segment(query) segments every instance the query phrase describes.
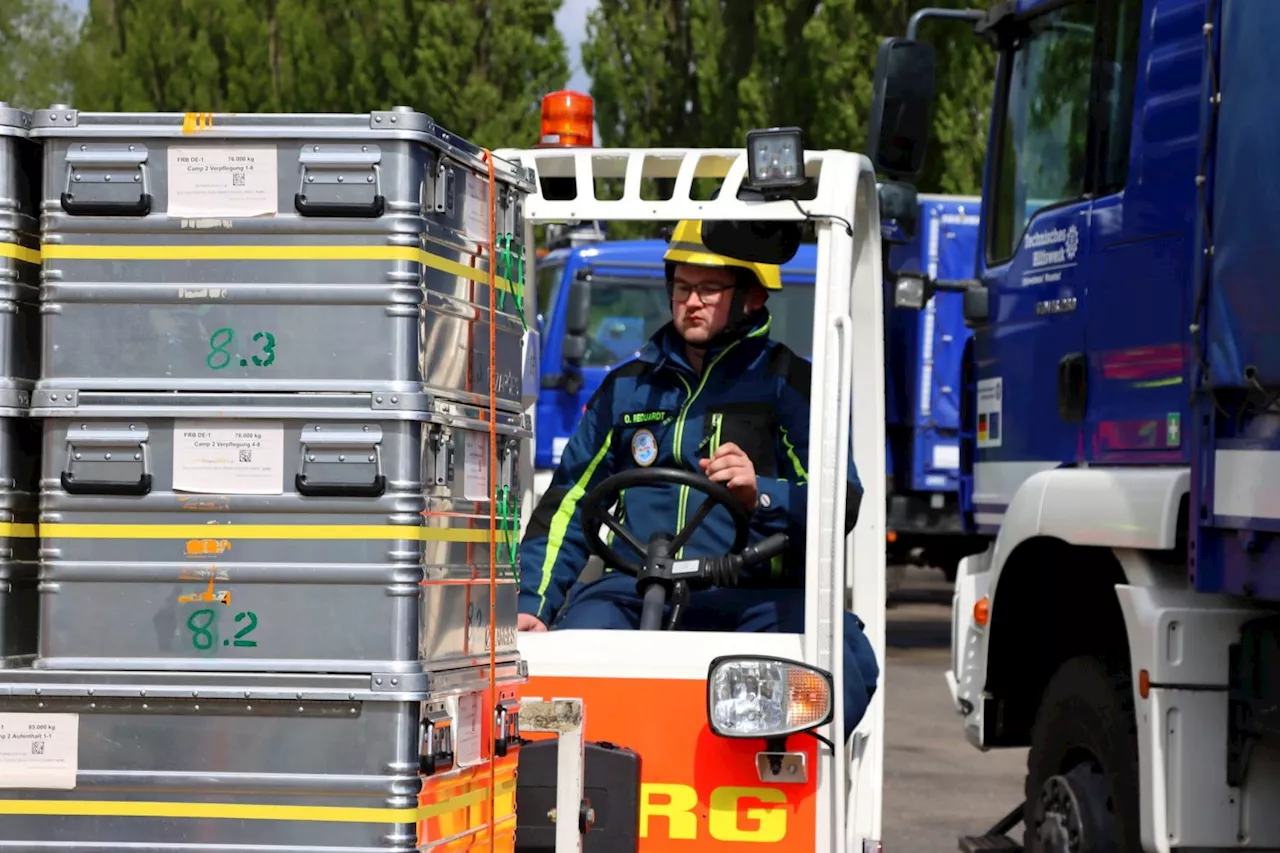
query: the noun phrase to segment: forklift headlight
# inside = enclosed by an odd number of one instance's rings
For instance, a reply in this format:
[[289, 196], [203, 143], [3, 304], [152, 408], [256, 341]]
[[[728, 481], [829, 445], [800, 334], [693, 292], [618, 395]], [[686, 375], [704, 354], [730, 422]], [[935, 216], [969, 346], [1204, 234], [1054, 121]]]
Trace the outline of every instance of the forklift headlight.
[[894, 305], [899, 308], [922, 309], [927, 300], [925, 280], [923, 276], [907, 273], [896, 275], [894, 294]]
[[731, 738], [763, 738], [784, 736], [826, 724], [833, 716], [833, 679], [829, 673], [802, 663], [760, 656], [724, 656], [711, 661], [708, 674], [708, 717], [710, 726], [715, 735]]
[[747, 135], [748, 181], [753, 188], [766, 191], [794, 189], [804, 185], [806, 179], [804, 165], [804, 151], [802, 133], [799, 127], [789, 127], [750, 131]]

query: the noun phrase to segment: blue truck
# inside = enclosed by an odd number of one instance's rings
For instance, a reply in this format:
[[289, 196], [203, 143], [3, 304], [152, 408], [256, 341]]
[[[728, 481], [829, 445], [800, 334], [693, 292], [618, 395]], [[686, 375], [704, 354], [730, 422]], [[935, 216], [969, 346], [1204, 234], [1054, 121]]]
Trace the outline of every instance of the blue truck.
[[[560, 231], [536, 265], [542, 380], [536, 409], [535, 494], [542, 494], [587, 400], [610, 370], [631, 357], [647, 337], [670, 318], [661, 262], [668, 243], [661, 239], [608, 241], [602, 230], [590, 223]], [[980, 538], [964, 532], [958, 511], [960, 362], [969, 334], [963, 320], [963, 298], [955, 293], [941, 293], [921, 313], [892, 312], [886, 321], [887, 361], [888, 554], [891, 562], [936, 566], [952, 580], [961, 557], [981, 549]], [[971, 270], [976, 256], [977, 198], [921, 196], [915, 231], [888, 253], [890, 268], [954, 278]], [[783, 270], [784, 290], [769, 299], [773, 335], [804, 357], [811, 358], [815, 244], [805, 243]]]
[[[968, 739], [980, 749], [1028, 747], [1024, 800], [984, 835], [960, 839], [961, 850], [1280, 850], [1280, 429], [1280, 106], [1274, 87], [1280, 78], [1280, 1], [1252, 0], [1009, 0], [984, 11], [920, 10], [903, 37], [882, 43], [874, 84], [868, 150], [882, 176], [882, 214], [909, 209], [910, 184], [926, 157], [936, 53], [914, 33], [929, 18], [966, 19], [997, 55], [976, 264], [961, 281], [902, 275], [893, 283], [896, 304], [915, 309], [934, 291], [959, 292], [973, 334], [963, 364], [962, 507], [967, 529], [993, 537], [988, 549], [963, 561], [954, 591], [952, 666], [946, 678]], [[1021, 843], [1008, 836], [1021, 823]]]
[[[982, 550], [986, 538], [964, 529], [960, 509], [960, 440], [961, 362], [971, 334], [964, 321], [962, 295], [941, 291], [918, 312], [890, 312], [886, 314], [887, 512], [887, 559], [891, 565], [917, 564], [936, 567], [953, 581], [961, 558]], [[953, 196], [920, 196], [916, 227], [906, 241], [889, 245], [888, 262], [891, 273], [912, 271], [943, 280], [965, 277], [973, 267], [977, 250], [979, 199]]]

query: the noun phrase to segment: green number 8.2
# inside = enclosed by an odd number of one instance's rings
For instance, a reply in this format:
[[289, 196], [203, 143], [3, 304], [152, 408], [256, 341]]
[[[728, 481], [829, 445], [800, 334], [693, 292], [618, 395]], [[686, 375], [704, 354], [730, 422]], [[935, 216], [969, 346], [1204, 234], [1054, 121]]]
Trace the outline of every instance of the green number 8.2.
[[209, 609], [202, 609], [193, 612], [187, 621], [187, 627], [193, 632], [192, 645], [199, 650], [207, 650], [213, 647], [216, 639], [213, 633], [208, 630], [214, 621], [216, 615], [214, 611]]

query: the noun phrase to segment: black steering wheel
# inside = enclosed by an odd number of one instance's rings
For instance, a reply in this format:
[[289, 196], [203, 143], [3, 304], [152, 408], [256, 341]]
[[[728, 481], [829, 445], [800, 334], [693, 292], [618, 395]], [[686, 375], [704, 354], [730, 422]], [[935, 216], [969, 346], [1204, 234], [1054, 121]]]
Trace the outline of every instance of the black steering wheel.
[[[734, 541], [730, 553], [740, 553], [747, 544], [749, 533], [749, 517], [740, 503], [724, 485], [712, 481], [703, 474], [677, 468], [634, 468], [609, 476], [588, 492], [581, 502], [582, 524], [588, 550], [603, 560], [605, 565], [635, 576], [642, 575], [651, 550], [656, 545], [663, 546], [655, 557], [670, 557], [679, 552], [716, 505], [725, 506], [734, 521]], [[707, 498], [684, 526], [670, 537], [659, 535], [647, 545], [641, 543], [609, 511], [626, 488], [659, 485], [684, 486], [701, 492]], [[630, 546], [641, 559], [624, 557], [600, 538], [599, 528], [602, 524]]]
[[[668, 628], [673, 629], [678, 622], [690, 581], [695, 583], [731, 577], [726, 567], [741, 567], [740, 556], [746, 547], [750, 531], [748, 514], [728, 488], [709, 479], [703, 474], [676, 468], [634, 468], [609, 476], [587, 493], [580, 503], [585, 543], [589, 551], [603, 560], [605, 565], [637, 577], [637, 590], [644, 602], [641, 617], [640, 630], [659, 630], [667, 601], [672, 600], [675, 605]], [[686, 486], [702, 493], [706, 498], [684, 527], [670, 536], [660, 533], [654, 535], [648, 543], [641, 543], [609, 511], [626, 488], [658, 485]], [[716, 506], [723, 506], [729, 511], [734, 523], [734, 540], [730, 554], [708, 560], [693, 561], [696, 567], [674, 562], [674, 557]], [[626, 543], [640, 558], [626, 557], [601, 539], [598, 528], [602, 525], [609, 528], [618, 539]]]

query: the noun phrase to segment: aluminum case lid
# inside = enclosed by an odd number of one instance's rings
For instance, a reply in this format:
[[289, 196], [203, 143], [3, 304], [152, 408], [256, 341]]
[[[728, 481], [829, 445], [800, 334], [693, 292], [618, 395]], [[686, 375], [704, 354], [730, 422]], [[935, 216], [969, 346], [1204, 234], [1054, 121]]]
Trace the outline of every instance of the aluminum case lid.
[[[30, 136], [39, 139], [119, 139], [248, 140], [361, 141], [392, 140], [422, 143], [481, 173], [488, 172], [481, 148], [436, 124], [430, 116], [405, 105], [364, 113], [83, 112], [62, 103], [29, 114]], [[529, 170], [495, 156], [495, 178], [530, 194], [535, 190]]]
[[33, 122], [31, 113], [12, 106], [6, 102], [0, 100], [0, 136], [13, 136], [27, 138]]

